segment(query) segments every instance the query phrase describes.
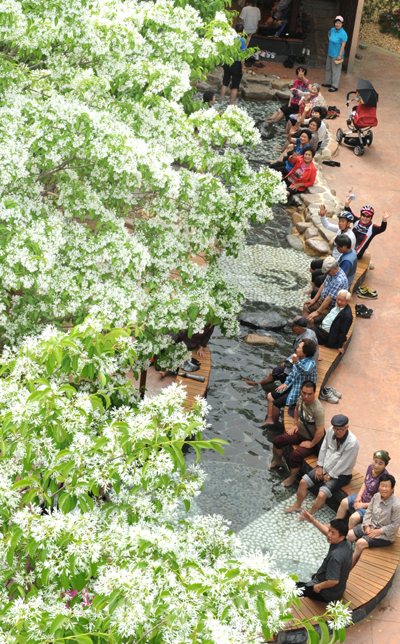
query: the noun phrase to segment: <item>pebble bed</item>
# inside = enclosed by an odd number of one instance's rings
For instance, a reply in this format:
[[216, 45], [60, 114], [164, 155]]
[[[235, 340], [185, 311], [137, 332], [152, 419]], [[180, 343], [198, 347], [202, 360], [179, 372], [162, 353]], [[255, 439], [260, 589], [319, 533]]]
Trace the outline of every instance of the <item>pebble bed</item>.
[[[284, 489], [281, 482], [290, 472], [285, 468], [270, 470], [269, 465], [272, 459], [272, 440], [283, 428], [263, 430], [260, 425], [266, 417], [267, 407], [266, 394], [260, 386], [252, 387], [242, 381], [242, 377], [260, 380], [293, 351], [293, 334], [288, 326], [279, 331], [254, 330], [243, 325], [235, 338], [224, 338], [218, 327], [211, 338], [212, 368], [207, 397], [211, 410], [208, 419], [210, 425], [203, 438], [217, 437], [226, 441], [224, 456], [210, 450], [203, 451], [201, 465], [207, 475], [203, 492], [192, 504], [188, 517], [198, 514], [218, 514], [225, 518], [246, 547], [271, 553], [281, 569], [306, 580], [317, 570], [328, 550], [326, 538], [315, 528], [306, 522], [298, 522], [298, 514], [286, 514], [282, 511], [294, 503], [296, 487]], [[273, 218], [265, 224], [252, 224], [247, 235], [245, 248], [238, 258], [221, 256], [221, 265], [225, 278], [236, 284], [246, 297], [243, 307], [244, 311], [274, 311], [287, 319], [300, 313], [305, 296], [303, 292], [308, 284], [309, 257], [304, 253], [291, 248], [286, 238], [292, 227], [291, 219], [283, 206], [273, 206]], [[255, 170], [279, 154], [273, 148], [284, 143], [285, 137], [278, 129], [275, 138], [262, 142], [253, 150], [246, 148], [241, 150]], [[239, 99], [239, 104], [251, 114], [255, 121], [273, 113], [280, 102], [254, 103]], [[251, 345], [243, 341], [246, 333], [270, 334], [277, 342], [273, 345]], [[318, 519], [327, 524], [336, 514], [327, 505], [317, 515]], [[197, 457], [190, 447], [186, 457], [187, 462], [193, 462]], [[304, 504], [305, 509], [311, 507], [314, 497], [309, 493]]]

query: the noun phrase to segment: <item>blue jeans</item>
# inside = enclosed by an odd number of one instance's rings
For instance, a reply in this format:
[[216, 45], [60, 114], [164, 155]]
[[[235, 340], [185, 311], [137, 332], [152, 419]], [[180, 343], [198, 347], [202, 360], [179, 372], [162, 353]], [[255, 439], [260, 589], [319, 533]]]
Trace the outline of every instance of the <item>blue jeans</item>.
[[366, 512], [366, 508], [365, 508], [354, 510], [354, 502], [357, 496], [357, 494], [352, 494], [354, 495], [349, 495], [347, 498], [350, 512], [358, 512], [362, 519]]

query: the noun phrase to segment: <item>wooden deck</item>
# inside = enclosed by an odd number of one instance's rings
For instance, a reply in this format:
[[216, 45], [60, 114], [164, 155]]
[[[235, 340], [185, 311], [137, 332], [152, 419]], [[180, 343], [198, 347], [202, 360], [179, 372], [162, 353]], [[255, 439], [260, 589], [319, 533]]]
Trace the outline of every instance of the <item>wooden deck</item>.
[[[363, 551], [361, 558], [350, 574], [343, 598], [344, 603], [351, 602], [349, 607], [353, 612], [353, 621], [360, 621], [370, 612], [385, 595], [399, 564], [400, 550], [400, 537], [398, 536], [391, 546], [376, 550], [367, 549]], [[335, 350], [320, 346], [319, 353], [323, 359], [317, 364], [317, 396], [342, 358], [342, 354]], [[322, 615], [325, 611], [326, 604], [302, 597], [300, 609], [292, 606], [291, 610], [293, 615], [297, 620]], [[357, 271], [351, 291], [354, 292], [364, 279], [370, 262], [370, 256], [366, 255], [358, 263]], [[347, 495], [357, 493], [364, 480], [364, 475], [353, 469], [352, 481], [341, 489]], [[348, 334], [348, 338], [344, 347], [346, 352], [353, 333], [356, 319], [355, 310], [355, 304], [351, 299], [350, 303], [353, 313], [353, 322]], [[284, 416], [284, 429], [290, 428], [294, 420], [289, 416], [287, 407], [285, 407]], [[305, 459], [308, 466], [313, 469], [317, 463], [317, 456], [313, 455]], [[299, 628], [289, 621], [284, 630]]]
[[189, 379], [180, 377], [179, 375], [182, 371], [181, 369], [176, 379], [177, 384], [185, 386], [187, 391], [186, 405], [188, 409], [191, 409], [197, 396], [203, 397], [205, 394], [208, 387], [212, 364], [211, 359], [211, 353], [209, 347], [205, 348], [206, 356], [202, 358], [198, 356], [197, 351], [192, 351], [192, 356], [199, 360], [201, 364], [199, 370], [193, 373], [193, 375], [206, 377], [204, 383]]

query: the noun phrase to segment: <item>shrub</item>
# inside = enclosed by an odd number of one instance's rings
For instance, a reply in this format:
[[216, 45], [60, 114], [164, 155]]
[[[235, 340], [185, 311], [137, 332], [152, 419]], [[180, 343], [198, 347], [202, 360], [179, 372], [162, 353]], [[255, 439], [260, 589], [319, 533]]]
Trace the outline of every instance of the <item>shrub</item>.
[[380, 14], [378, 23], [379, 21], [380, 30], [384, 33], [390, 33], [400, 39], [400, 9], [392, 11], [385, 11]]

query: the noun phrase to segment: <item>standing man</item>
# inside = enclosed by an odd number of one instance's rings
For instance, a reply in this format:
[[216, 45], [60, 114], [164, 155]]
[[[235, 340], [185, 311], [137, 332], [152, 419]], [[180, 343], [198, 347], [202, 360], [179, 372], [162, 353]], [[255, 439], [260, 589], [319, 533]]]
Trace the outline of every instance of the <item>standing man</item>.
[[357, 563], [363, 550], [369, 547], [374, 548], [382, 547], [391, 545], [395, 540], [400, 524], [400, 500], [394, 495], [395, 479], [392, 475], [384, 474], [380, 477], [379, 490], [373, 497], [364, 516], [362, 524], [357, 525], [348, 533], [348, 537], [351, 542], [357, 541], [355, 551], [353, 557], [353, 566]]
[[[356, 437], [349, 429], [349, 418], [342, 414], [336, 414], [331, 421], [332, 425], [327, 431], [318, 456], [317, 467], [304, 475], [299, 485], [296, 503], [285, 511], [286, 513], [295, 512], [301, 512], [301, 506], [306, 496], [309, 487], [318, 486], [319, 491], [309, 514], [313, 514], [322, 508], [327, 498], [331, 498], [334, 492], [350, 482], [353, 468], [356, 462], [359, 449], [359, 443]], [[302, 515], [298, 520], [303, 520]]]
[[299, 472], [303, 459], [312, 454], [318, 451], [320, 441], [322, 441], [324, 434], [324, 425], [325, 419], [324, 408], [316, 396], [316, 383], [310, 380], [307, 380], [302, 383], [301, 394], [294, 412], [294, 422], [291, 428], [286, 430], [284, 434], [279, 435], [273, 439], [273, 460], [270, 465], [270, 468], [278, 467], [286, 465], [282, 459], [283, 451], [284, 446], [294, 446], [289, 457], [290, 476], [282, 482], [284, 487], [292, 486]]
[[317, 369], [314, 357], [316, 351], [316, 347], [313, 341], [307, 339], [300, 343], [294, 354], [292, 355], [293, 367], [284, 384], [283, 384], [267, 395], [268, 405], [268, 413], [267, 418], [261, 427], [273, 425], [278, 421], [280, 410], [287, 405], [292, 405], [296, 404], [300, 395], [302, 385], [305, 380], [310, 380], [317, 383]]
[[[242, 61], [236, 60], [231, 65], [223, 64], [224, 73], [221, 91], [221, 102], [225, 99], [226, 90], [231, 82], [231, 89], [230, 104], [232, 105], [236, 98], [242, 77], [245, 70], [244, 58]], [[236, 38], [240, 38], [240, 50], [245, 53], [246, 50], [246, 43], [243, 37], [244, 25], [240, 23], [235, 26], [236, 32], [240, 35]]]
[[297, 582], [297, 587], [302, 589], [304, 596], [314, 600], [328, 602], [339, 600], [342, 596], [345, 590], [347, 581], [352, 567], [352, 550], [350, 542], [346, 537], [348, 528], [346, 522], [340, 519], [333, 519], [329, 525], [325, 525], [318, 521], [308, 511], [302, 510], [302, 518], [315, 526], [320, 532], [326, 536], [327, 540], [330, 545], [328, 553], [318, 571], [309, 582]]
[[254, 6], [254, 0], [247, 0], [246, 5], [242, 10], [239, 17], [243, 22], [244, 30], [247, 35], [246, 43], [248, 47], [253, 34], [257, 32], [258, 28], [259, 21], [261, 20], [261, 13], [259, 8]]
[[[293, 349], [295, 352], [302, 340], [309, 339], [315, 342], [317, 349], [314, 355], [314, 361], [317, 362], [319, 357], [318, 350], [318, 342], [315, 330], [307, 327], [308, 323], [307, 319], [301, 316], [296, 316], [295, 318], [287, 321], [287, 325], [291, 327], [292, 331], [296, 336], [293, 342]], [[253, 381], [243, 378], [241, 379], [246, 383], [254, 386], [260, 384], [263, 388], [277, 380], [278, 380], [283, 384], [293, 367], [292, 354], [280, 365], [276, 367], [264, 378], [260, 381]]]

